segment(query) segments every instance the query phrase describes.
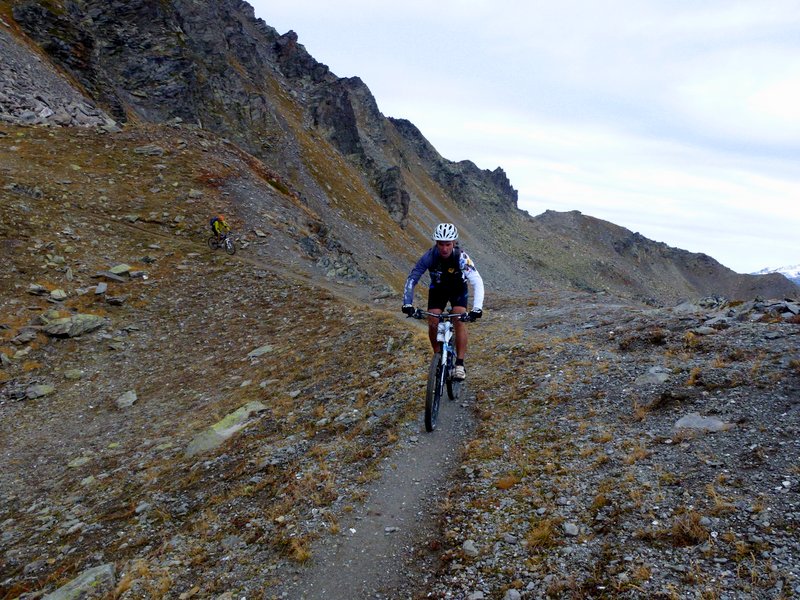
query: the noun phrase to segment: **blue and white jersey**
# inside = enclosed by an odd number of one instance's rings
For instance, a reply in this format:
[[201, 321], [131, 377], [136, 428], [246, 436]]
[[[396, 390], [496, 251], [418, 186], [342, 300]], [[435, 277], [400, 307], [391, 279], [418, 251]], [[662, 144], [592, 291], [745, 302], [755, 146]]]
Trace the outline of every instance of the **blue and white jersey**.
[[473, 292], [473, 310], [481, 310], [484, 297], [484, 288], [482, 279], [473, 262], [466, 252], [456, 249], [458, 266], [453, 265], [448, 267], [449, 261], [440, 257], [437, 247], [435, 245], [420, 258], [410, 273], [406, 283], [404, 291], [403, 304], [412, 304], [414, 288], [426, 271], [430, 271], [431, 279], [431, 288], [444, 284], [456, 277], [472, 286]]

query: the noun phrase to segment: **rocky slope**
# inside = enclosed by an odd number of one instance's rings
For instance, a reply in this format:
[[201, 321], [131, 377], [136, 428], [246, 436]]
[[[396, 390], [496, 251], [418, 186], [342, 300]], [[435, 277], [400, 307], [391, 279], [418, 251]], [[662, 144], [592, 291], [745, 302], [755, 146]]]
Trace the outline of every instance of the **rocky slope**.
[[441, 569], [428, 581], [433, 598], [780, 598], [800, 595], [799, 493], [800, 371], [797, 349], [798, 302], [682, 305], [668, 309], [645, 309], [588, 295], [570, 297], [541, 295], [527, 311], [508, 305], [493, 312], [493, 320], [503, 322], [504, 335], [494, 330], [484, 338], [476, 410], [481, 426], [466, 447], [462, 476], [442, 514]]
[[[563, 242], [559, 250], [572, 258], [562, 268], [576, 287], [595, 291], [602, 290], [619, 292], [624, 290], [639, 299], [653, 304], [665, 299], [695, 299], [705, 295], [721, 295], [733, 299], [748, 299], [760, 295], [771, 297], [791, 296], [797, 293], [792, 284], [779, 274], [740, 275], [724, 267], [708, 255], [689, 252], [649, 240], [640, 235], [610, 223], [574, 211], [567, 213], [546, 212], [534, 218], [536, 222], [544, 226], [550, 236], [555, 236]], [[553, 263], [564, 265], [555, 258]]]
[[[240, 0], [225, 0], [212, 6], [179, 0], [163, 3], [111, 3], [88, 0], [58, 3], [25, 0], [0, 3], [2, 42], [12, 60], [1, 70], [9, 102], [0, 104], [8, 121], [98, 124], [183, 123], [223, 136], [255, 157], [312, 210], [321, 225], [358, 264], [358, 273], [398, 291], [404, 273], [427, 240], [432, 224], [442, 220], [453, 220], [462, 232], [462, 243], [476, 256], [492, 288], [516, 293], [556, 285], [615, 292], [659, 303], [716, 294], [732, 298], [779, 297], [796, 293], [796, 287], [776, 277], [741, 276], [708, 257], [667, 247], [602, 221], [571, 213], [546, 212], [534, 219], [516, 207], [517, 194], [501, 168], [483, 171], [467, 160], [455, 163], [442, 157], [411, 122], [382, 115], [369, 89], [357, 78], [340, 78], [306, 52], [293, 31], [282, 35], [253, 15], [252, 7]], [[83, 97], [66, 99], [53, 91], [72, 88]], [[391, 255], [393, 265], [382, 264]]]
[[[0, 598], [55, 587], [89, 567], [116, 564], [115, 594], [134, 598], [157, 597], [181, 586], [171, 568], [180, 562], [188, 575], [217, 558], [201, 539], [259, 541], [260, 555], [252, 557], [252, 581], [265, 586], [270, 576], [261, 566], [306, 558], [310, 542], [335, 525], [343, 507], [361, 500], [356, 484], [370, 481], [372, 467], [398, 438], [396, 430], [414, 411], [425, 336], [410, 327], [388, 336], [394, 325], [360, 289], [309, 279], [309, 259], [277, 263], [272, 247], [308, 245], [309, 223], [288, 209], [291, 199], [273, 190], [269, 176], [257, 177], [243, 155], [229, 145], [187, 132], [173, 138], [158, 131], [117, 135], [62, 130], [2, 128], [2, 250], [8, 268], [2, 269], [0, 404], [4, 467], [0, 475], [2, 538]], [[231, 258], [207, 248], [205, 215], [216, 205], [248, 207], [253, 192], [278, 196], [261, 229], [238, 234], [239, 253]], [[237, 448], [223, 442], [244, 426]], [[348, 271], [348, 263], [331, 258], [331, 269]], [[153, 551], [167, 561], [158, 567], [147, 558]], [[315, 523], [298, 520], [308, 510]], [[363, 347], [381, 349], [365, 356]]]
[[[443, 160], [410, 122], [382, 118], [361, 81], [337, 79], [304, 52], [292, 35], [276, 36], [241, 2], [215, 4], [222, 33], [195, 4], [1, 2], [0, 247], [0, 598], [64, 598], [69, 582], [100, 598], [316, 597], [319, 567], [350, 543], [349, 556], [364, 556], [356, 531], [373, 530], [390, 563], [364, 595], [389, 598], [687, 597], [774, 598], [798, 594], [798, 309], [790, 288], [774, 287], [769, 278], [741, 279], [701, 255], [688, 255], [578, 213], [545, 213], [534, 219], [516, 209], [514, 192], [503, 173]], [[403, 279], [433, 223], [447, 215], [457, 221], [488, 282], [487, 316], [472, 328], [468, 396], [444, 414], [460, 426], [455, 439], [422, 433], [421, 406], [429, 351], [425, 331], [396, 311]], [[196, 73], [191, 93], [214, 95], [215, 81], [241, 103], [234, 80], [256, 66], [271, 71], [253, 71], [249, 114], [270, 125], [236, 133], [239, 120], [216, 121], [208, 96], [187, 99], [184, 116], [167, 113], [175, 73]], [[425, 525], [379, 528], [388, 472], [406, 474], [397, 485], [424, 488], [412, 510]], [[207, 248], [207, 217], [220, 210], [230, 217], [239, 249], [233, 258]], [[251, 60], [227, 70], [210, 58], [203, 68], [192, 62], [224, 38], [231, 56], [251, 50]], [[451, 462], [416, 471], [415, 455], [445, 454]], [[699, 298], [708, 290], [747, 302], [712, 298], [678, 305], [678, 297]], [[144, 69], [151, 73], [141, 89], [121, 82]], [[273, 41], [246, 46], [251, 35]], [[109, 51], [121, 62], [103, 66]], [[762, 292], [775, 302], [752, 301]], [[25, 38], [27, 30], [47, 53]]]

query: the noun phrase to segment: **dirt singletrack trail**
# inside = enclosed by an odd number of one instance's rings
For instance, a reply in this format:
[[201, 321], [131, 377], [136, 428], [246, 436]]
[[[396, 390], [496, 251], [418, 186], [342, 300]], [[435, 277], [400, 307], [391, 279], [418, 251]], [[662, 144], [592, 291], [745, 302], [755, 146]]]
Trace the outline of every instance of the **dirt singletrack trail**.
[[274, 590], [268, 590], [266, 596], [311, 600], [337, 600], [414, 598], [421, 591], [427, 577], [435, 572], [438, 555], [431, 550], [436, 547], [439, 525], [437, 517], [441, 503], [446, 495], [448, 484], [457, 473], [462, 447], [474, 425], [471, 407], [475, 397], [467, 385], [457, 401], [442, 400], [437, 429], [430, 433], [424, 432], [424, 398], [420, 398], [420, 418], [404, 432], [405, 437], [394, 454], [384, 461], [379, 478], [369, 486], [367, 501], [341, 520], [339, 534], [322, 538], [314, 548], [310, 562]]

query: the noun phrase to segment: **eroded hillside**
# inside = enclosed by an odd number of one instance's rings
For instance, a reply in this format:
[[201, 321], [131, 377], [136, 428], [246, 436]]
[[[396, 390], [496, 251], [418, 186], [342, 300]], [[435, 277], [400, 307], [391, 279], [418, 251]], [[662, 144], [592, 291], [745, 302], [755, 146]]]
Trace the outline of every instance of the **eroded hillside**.
[[252, 7], [238, 0], [228, 0], [210, 5], [179, 1], [161, 3], [53, 2], [19, 1], [0, 2], [0, 37], [7, 59], [0, 71], [7, 100], [1, 106], [3, 119], [10, 122], [95, 125], [110, 131], [139, 123], [172, 124], [197, 128], [227, 140], [256, 159], [310, 210], [327, 247], [339, 253], [338, 273], [347, 261], [351, 273], [397, 294], [403, 278], [438, 221], [453, 221], [459, 228], [463, 245], [476, 259], [492, 289], [522, 295], [535, 290], [566, 287], [625, 295], [657, 304], [717, 294], [736, 299], [793, 295], [798, 288], [783, 278], [740, 276], [708, 257], [671, 248], [594, 218], [547, 211], [535, 218], [517, 208], [517, 193], [500, 166], [483, 170], [468, 160], [455, 162], [443, 158], [412, 123], [400, 118], [385, 118], [367, 86], [357, 77], [339, 78], [306, 51], [294, 31], [281, 34], [254, 15]]
[[[796, 289], [776, 278], [742, 278], [704, 255], [692, 255], [576, 212], [530, 216], [516, 208], [516, 193], [503, 172], [445, 160], [408, 121], [384, 118], [363, 82], [339, 79], [306, 53], [293, 34], [277, 35], [243, 3], [141, 3], [0, 1], [0, 44], [13, 49], [0, 64], [7, 103], [0, 105], [0, 441], [0, 597], [34, 599], [84, 575], [93, 594], [115, 598], [311, 597], [306, 567], [330, 558], [330, 548], [359, 542], [351, 532], [376, 513], [370, 493], [383, 469], [394, 469], [410, 451], [434, 452], [439, 438], [423, 434], [420, 418], [429, 348], [424, 329], [398, 312], [404, 278], [438, 220], [455, 221], [487, 284], [486, 318], [471, 327], [468, 396], [448, 408], [471, 426], [457, 444], [458, 477], [447, 471], [449, 495], [431, 491], [412, 512], [441, 520], [421, 533], [403, 522], [406, 563], [390, 565], [406, 578], [401, 597], [484, 598], [585, 597], [787, 597], [798, 593], [798, 311]], [[208, 218], [221, 211], [234, 227], [238, 252], [232, 257], [207, 247]], [[169, 41], [169, 68], [129, 81], [110, 67], [109, 48], [124, 54], [131, 73], [142, 75]], [[369, 582], [372, 597], [398, 597], [388, 573]], [[161, 93], [192, 89], [178, 115]], [[414, 471], [400, 485], [421, 485], [427, 473]], [[345, 590], [353, 573], [334, 566]], [[394, 528], [379, 539], [390, 548], [398, 532]], [[695, 426], [676, 427], [687, 416]]]
[[[3, 241], [0, 401], [4, 463], [1, 477], [3, 526], [2, 598], [60, 584], [90, 563], [133, 560], [116, 587], [120, 594], [144, 576], [132, 597], [154, 597], [175, 585], [177, 573], [159, 564], [170, 551], [182, 555], [188, 573], [212, 558], [201, 539], [223, 540], [247, 525], [246, 542], [261, 540], [264, 554], [253, 559], [253, 567], [283, 559], [304, 560], [310, 541], [337, 523], [329, 507], [359, 501], [345, 492], [352, 484], [369, 480], [372, 466], [397, 439], [396, 428], [408, 419], [421, 384], [424, 337], [413, 327], [388, 335], [394, 325], [373, 302], [367, 312], [351, 286], [314, 281], [311, 258], [296, 250], [297, 261], [279, 260], [288, 246], [303, 248], [311, 244], [314, 215], [261, 171], [251, 172], [240, 154], [220, 142], [186, 132], [145, 130], [112, 137], [98, 132], [3, 128], [1, 178]], [[237, 230], [238, 253], [233, 258], [207, 248], [207, 216], [223, 209]], [[219, 452], [213, 448], [224, 439], [202, 432], [234, 412], [219, 430], [236, 429], [246, 422], [246, 433]], [[256, 191], [260, 196], [258, 221], [249, 220]], [[313, 512], [315, 524], [297, 525]]]

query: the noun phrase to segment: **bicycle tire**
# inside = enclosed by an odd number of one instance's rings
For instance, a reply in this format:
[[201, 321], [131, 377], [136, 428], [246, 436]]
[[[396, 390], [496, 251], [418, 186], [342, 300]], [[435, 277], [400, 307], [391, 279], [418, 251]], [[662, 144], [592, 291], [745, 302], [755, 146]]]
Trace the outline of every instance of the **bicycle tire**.
[[207, 242], [209, 247], [213, 250], [215, 250], [219, 248], [219, 246], [215, 236], [210, 236]]
[[448, 397], [450, 401], [454, 401], [458, 399], [460, 392], [462, 382], [452, 379], [452, 372], [449, 372], [446, 381], [446, 385]]
[[225, 244], [225, 250], [228, 255], [234, 255], [236, 251], [235, 243], [231, 240], [226, 240], [224, 246]]
[[464, 381], [460, 380], [452, 380], [452, 377], [448, 382], [448, 396], [451, 401], [457, 401], [460, 397], [463, 389]]
[[435, 429], [438, 418], [439, 407], [442, 391], [440, 378], [441, 370], [441, 353], [436, 353], [433, 357], [429, 368], [428, 379], [426, 391], [425, 414], [425, 425], [426, 431], [431, 432]]
[[445, 385], [450, 402], [456, 399], [456, 389], [454, 386], [455, 382], [452, 378], [452, 372], [454, 365], [454, 354], [449, 351], [446, 363], [446, 372], [444, 376]]

